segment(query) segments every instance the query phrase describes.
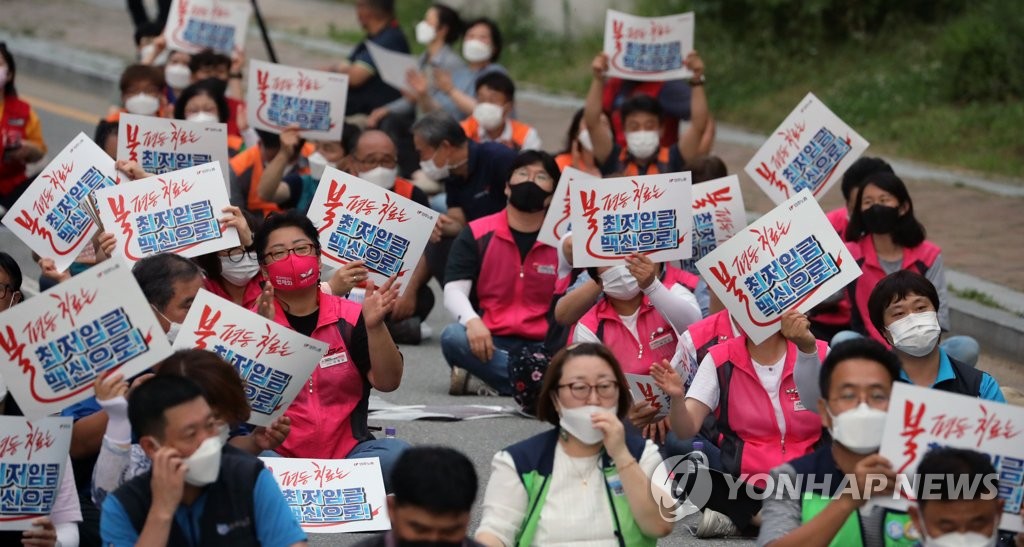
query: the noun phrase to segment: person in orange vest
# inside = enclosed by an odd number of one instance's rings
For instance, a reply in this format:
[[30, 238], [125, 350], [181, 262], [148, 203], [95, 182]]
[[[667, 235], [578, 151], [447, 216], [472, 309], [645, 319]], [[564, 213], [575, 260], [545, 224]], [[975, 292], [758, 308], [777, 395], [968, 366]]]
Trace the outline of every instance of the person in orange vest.
[[660, 145], [664, 122], [662, 108], [656, 99], [644, 94], [635, 95], [623, 103], [621, 111], [623, 129], [627, 146], [623, 150], [614, 140], [611, 128], [601, 124], [602, 104], [605, 76], [608, 70], [608, 56], [604, 53], [598, 54], [592, 63], [593, 79], [585, 103], [584, 118], [593, 146], [594, 156], [603, 174], [629, 176], [676, 172], [682, 171], [686, 157], [692, 159], [700, 155], [702, 138], [709, 120], [709, 111], [704, 86], [704, 63], [696, 51], [690, 51], [683, 64], [693, 72], [691, 82], [691, 115], [690, 124], [681, 135], [676, 146], [668, 147]]
[[106, 121], [118, 122], [121, 114], [125, 112], [138, 115], [162, 117], [169, 117], [171, 113], [166, 96], [166, 84], [163, 71], [156, 67], [140, 64], [129, 65], [123, 72], [119, 81], [122, 107], [111, 107], [106, 117]]
[[[580, 108], [574, 115], [567, 132], [564, 151], [555, 156], [555, 161], [561, 171], [570, 166], [597, 177], [601, 177], [601, 173], [593, 154], [593, 144], [588, 130], [583, 119], [584, 109]], [[602, 114], [599, 121], [604, 125], [610, 127], [607, 116]]]
[[515, 85], [506, 73], [498, 72], [490, 72], [480, 77], [476, 82], [476, 90], [477, 102], [472, 115], [460, 123], [469, 138], [477, 142], [497, 142], [505, 145], [516, 151], [527, 150], [541, 150], [542, 144], [536, 129], [520, 121], [510, 118], [514, 107]]
[[46, 153], [46, 148], [39, 119], [29, 104], [19, 98], [15, 88], [16, 67], [13, 57], [4, 44], [0, 43], [0, 123], [0, 141], [2, 141], [2, 157], [0, 157], [0, 217], [18, 199], [28, 185], [27, 164], [40, 160]]

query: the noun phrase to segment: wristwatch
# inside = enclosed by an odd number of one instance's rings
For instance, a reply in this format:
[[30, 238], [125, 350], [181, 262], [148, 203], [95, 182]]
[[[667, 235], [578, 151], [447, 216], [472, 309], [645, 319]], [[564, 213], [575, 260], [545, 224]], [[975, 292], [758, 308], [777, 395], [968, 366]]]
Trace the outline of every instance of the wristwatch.
[[688, 84], [692, 87], [701, 86], [705, 83], [706, 79], [704, 74], [701, 74], [699, 77], [690, 79]]

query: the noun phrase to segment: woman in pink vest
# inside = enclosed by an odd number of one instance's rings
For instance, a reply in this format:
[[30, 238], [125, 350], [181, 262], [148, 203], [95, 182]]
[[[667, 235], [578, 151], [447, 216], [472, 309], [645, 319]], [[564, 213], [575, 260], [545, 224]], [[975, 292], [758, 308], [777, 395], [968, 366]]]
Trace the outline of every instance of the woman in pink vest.
[[[757, 345], [745, 335], [714, 345], [701, 363], [689, 389], [685, 388], [682, 379], [667, 361], [652, 367], [651, 374], [671, 400], [670, 418], [673, 432], [683, 440], [695, 436], [708, 416], [714, 412], [723, 471], [757, 487], [763, 486], [767, 473], [778, 465], [811, 452], [819, 440], [821, 432], [820, 419], [803, 405], [796, 387], [794, 372], [798, 361], [811, 361], [816, 366], [827, 354], [828, 345], [815, 339], [809, 328], [809, 319], [793, 309], [783, 315], [781, 330]], [[718, 527], [721, 533], [734, 533], [752, 525], [758, 525], [757, 506], [709, 504], [705, 512], [724, 512], [735, 527]], [[703, 520], [722, 520], [705, 515]]]

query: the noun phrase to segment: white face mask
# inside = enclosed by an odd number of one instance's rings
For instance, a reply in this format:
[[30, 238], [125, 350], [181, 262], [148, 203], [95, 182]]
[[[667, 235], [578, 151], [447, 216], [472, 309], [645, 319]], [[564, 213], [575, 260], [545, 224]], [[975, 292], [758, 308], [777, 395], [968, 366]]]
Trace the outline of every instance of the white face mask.
[[641, 290], [636, 279], [628, 270], [625, 266], [619, 265], [608, 269], [600, 274], [604, 294], [609, 297], [620, 300], [629, 300], [640, 294]]
[[429, 45], [436, 37], [436, 29], [425, 21], [420, 21], [415, 28], [415, 37], [417, 42], [422, 45]]
[[130, 113], [138, 115], [144, 115], [151, 116], [157, 113], [160, 106], [160, 102], [159, 98], [144, 93], [140, 93], [125, 100], [125, 109]]
[[434, 157], [420, 162], [420, 168], [427, 177], [435, 181], [439, 182], [446, 178], [450, 175], [450, 168], [446, 165], [443, 167], [439, 166], [435, 163], [436, 151]]
[[838, 415], [832, 415], [829, 410], [828, 413], [832, 420], [832, 426], [830, 432], [834, 440], [853, 452], [859, 454], [869, 454], [878, 451], [881, 443], [884, 424], [886, 420], [887, 412], [869, 407], [864, 401], [855, 408], [844, 412]]
[[998, 527], [994, 526], [992, 536], [988, 537], [976, 532], [952, 532], [936, 537], [930, 537], [926, 530], [922, 530], [922, 542], [925, 547], [994, 547], [998, 541]]
[[609, 412], [615, 415], [616, 407], [607, 408], [594, 405], [586, 405], [581, 407], [571, 408], [561, 407], [559, 424], [562, 429], [585, 444], [590, 445], [600, 443], [603, 439], [603, 433], [594, 427], [590, 417], [597, 412]]
[[187, 65], [181, 64], [169, 64], [165, 66], [165, 78], [167, 85], [174, 89], [181, 90], [188, 86], [191, 82], [191, 71]]
[[204, 111], [200, 111], [192, 114], [186, 117], [186, 120], [191, 122], [198, 123], [219, 123], [219, 118], [218, 116]]
[[892, 345], [897, 349], [909, 355], [916, 357], [922, 357], [930, 353], [935, 347], [938, 342], [941, 331], [935, 310], [926, 312], [913, 313], [890, 324], [887, 328], [892, 338]]
[[578, 140], [580, 144], [585, 150], [589, 152], [593, 152], [593, 146], [591, 138], [588, 129], [584, 129], [578, 133]]
[[627, 148], [630, 154], [637, 159], [646, 159], [651, 157], [658, 151], [660, 144], [660, 134], [656, 131], [634, 131], [626, 133]]
[[167, 322], [169, 326], [166, 334], [167, 340], [173, 345], [181, 329], [182, 324], [173, 322], [168, 318], [153, 305], [151, 304], [152, 309], [162, 318]]
[[364, 172], [360, 172], [356, 175], [362, 179], [372, 183], [384, 189], [390, 189], [393, 187], [398, 174], [398, 168], [386, 168], [382, 166], [378, 166], [368, 171]]
[[307, 157], [309, 164], [311, 177], [317, 182], [321, 179], [326, 168], [329, 164], [333, 167], [321, 153], [320, 151], [315, 151]]
[[218, 437], [222, 446], [227, 443], [230, 437], [230, 428], [228, 424], [224, 424], [219, 427], [218, 433]]
[[244, 287], [254, 278], [259, 271], [260, 267], [256, 259], [245, 253], [242, 257], [241, 261], [237, 262], [232, 261], [229, 257], [220, 257], [221, 269], [221, 275], [225, 281], [239, 287]]
[[496, 104], [479, 101], [473, 112], [473, 116], [486, 131], [493, 131], [499, 129], [502, 125], [504, 121], [504, 109]]
[[196, 451], [184, 461], [187, 466], [185, 482], [191, 485], [201, 487], [215, 482], [218, 478], [223, 444], [220, 435], [215, 435], [205, 439]]
[[464, 40], [462, 49], [463, 55], [467, 62], [474, 63], [488, 61], [492, 55], [492, 47], [483, 41], [472, 39]]

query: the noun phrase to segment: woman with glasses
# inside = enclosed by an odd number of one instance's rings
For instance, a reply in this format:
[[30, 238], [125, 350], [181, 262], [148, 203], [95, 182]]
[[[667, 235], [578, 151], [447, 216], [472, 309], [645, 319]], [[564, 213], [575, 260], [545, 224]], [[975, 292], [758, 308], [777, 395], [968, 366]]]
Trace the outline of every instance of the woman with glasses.
[[[248, 245], [243, 245], [196, 257], [192, 260], [206, 272], [203, 288], [212, 293], [247, 309], [252, 309], [261, 293], [264, 281], [256, 255], [254, 246], [250, 236]], [[249, 212], [237, 211], [242, 216], [250, 234], [255, 233], [259, 225], [259, 220]]]
[[328, 350], [285, 414], [292, 420], [289, 438], [276, 451], [286, 457], [329, 459], [379, 457], [386, 487], [390, 491], [390, 470], [408, 444], [397, 439], [374, 439], [367, 427], [368, 402], [371, 389], [389, 393], [399, 388], [403, 371], [403, 358], [383, 321], [396, 305], [398, 287], [393, 278], [378, 289], [368, 281], [363, 305], [319, 290], [321, 248], [317, 232], [309, 218], [295, 211], [270, 215], [256, 233], [256, 252], [267, 286], [257, 302], [256, 310], [265, 317], [328, 345]]
[[673, 505], [667, 489], [667, 477], [657, 446], [636, 434], [626, 432], [622, 422], [631, 401], [623, 372], [613, 354], [601, 344], [585, 343], [570, 346], [556, 354], [548, 369], [538, 398], [538, 418], [556, 427], [496, 453], [485, 495], [482, 521], [475, 540], [488, 546], [584, 544], [591, 545], [651, 545], [671, 532], [673, 519], [660, 510]]

